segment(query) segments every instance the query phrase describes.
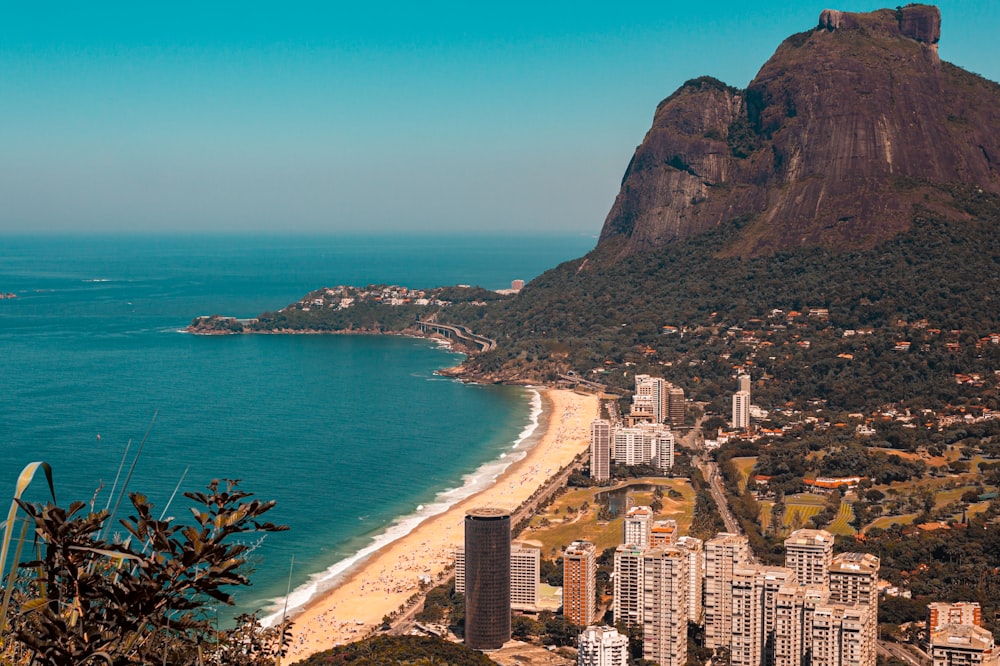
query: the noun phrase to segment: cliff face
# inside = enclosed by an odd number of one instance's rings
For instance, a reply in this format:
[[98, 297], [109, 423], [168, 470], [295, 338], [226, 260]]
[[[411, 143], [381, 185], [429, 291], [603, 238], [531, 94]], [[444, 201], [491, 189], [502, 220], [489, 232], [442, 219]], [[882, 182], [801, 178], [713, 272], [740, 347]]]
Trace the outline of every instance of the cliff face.
[[629, 164], [619, 194], [605, 222], [600, 242], [627, 254], [645, 251], [697, 234], [739, 216], [747, 221], [729, 252], [734, 255], [761, 255], [798, 246], [817, 245], [846, 249], [870, 247], [910, 226], [916, 205], [949, 215], [961, 215], [932, 183], [962, 182], [975, 184], [987, 191], [1000, 192], [1000, 86], [939, 60], [937, 50], [941, 21], [937, 7], [915, 5], [859, 15], [826, 9], [815, 29], [786, 39], [744, 92], [709, 78], [691, 80], [659, 105], [651, 128]]

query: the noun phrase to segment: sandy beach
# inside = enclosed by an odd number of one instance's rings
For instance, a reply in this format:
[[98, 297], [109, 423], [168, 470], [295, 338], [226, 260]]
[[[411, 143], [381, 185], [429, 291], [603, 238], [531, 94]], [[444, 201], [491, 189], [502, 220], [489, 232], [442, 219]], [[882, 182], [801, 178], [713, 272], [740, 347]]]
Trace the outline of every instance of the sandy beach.
[[359, 639], [381, 622], [384, 616], [395, 611], [419, 589], [421, 576], [437, 579], [453, 561], [453, 550], [464, 542], [463, 527], [465, 512], [472, 507], [494, 507], [513, 510], [543, 485], [545, 481], [589, 446], [589, 425], [598, 415], [598, 398], [594, 395], [582, 395], [568, 390], [542, 389], [543, 404], [547, 414], [547, 426], [525, 458], [510, 465], [489, 488], [459, 503], [445, 512], [427, 519], [410, 533], [373, 554], [339, 584], [313, 600], [295, 617], [291, 644], [286, 664], [318, 651]]

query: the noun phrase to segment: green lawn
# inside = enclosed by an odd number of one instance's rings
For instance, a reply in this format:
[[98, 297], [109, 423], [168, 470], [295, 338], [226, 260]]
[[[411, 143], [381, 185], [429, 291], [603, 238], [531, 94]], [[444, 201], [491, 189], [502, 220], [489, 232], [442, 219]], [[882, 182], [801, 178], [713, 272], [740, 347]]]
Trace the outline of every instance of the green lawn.
[[854, 528], [850, 526], [850, 522], [854, 517], [852, 506], [848, 503], [842, 501], [840, 508], [836, 517], [826, 529], [830, 532], [836, 535], [846, 535], [850, 536], [855, 534]]
[[820, 512], [824, 508], [820, 505], [808, 504], [810, 505], [787, 503], [784, 518], [782, 524], [786, 530], [791, 531], [801, 528], [810, 527], [809, 519]]
[[878, 528], [885, 529], [895, 524], [900, 525], [908, 525], [912, 523], [914, 519], [918, 514], [916, 513], [911, 513], [894, 516], [885, 516], [879, 518], [865, 526], [865, 530], [877, 527]]
[[745, 490], [750, 476], [757, 461], [757, 457], [733, 457], [732, 462], [739, 473], [739, 478], [738, 485], [741, 492]]
[[[551, 559], [560, 555], [562, 550], [574, 540], [584, 540], [594, 542], [599, 551], [619, 545], [622, 538], [622, 520], [620, 516], [610, 521], [597, 521], [598, 503], [594, 497], [609, 488], [596, 488], [572, 489], [558, 498], [547, 509], [533, 517], [528, 527], [517, 539], [540, 547], [543, 557]], [[680, 535], [687, 534], [691, 525], [695, 498], [693, 489], [687, 479], [646, 478], [633, 480], [627, 485], [659, 485], [673, 488], [684, 497], [675, 500], [665, 495], [662, 500], [663, 508], [656, 516], [657, 520], [672, 519], [677, 521]], [[652, 492], [629, 491], [629, 495], [636, 505], [649, 505], [654, 497]], [[578, 511], [585, 501], [590, 505], [586, 512]]]
[[766, 532], [770, 525], [771, 521], [771, 514], [774, 503], [766, 500], [762, 500], [758, 502], [760, 509], [760, 514], [759, 519], [762, 532]]

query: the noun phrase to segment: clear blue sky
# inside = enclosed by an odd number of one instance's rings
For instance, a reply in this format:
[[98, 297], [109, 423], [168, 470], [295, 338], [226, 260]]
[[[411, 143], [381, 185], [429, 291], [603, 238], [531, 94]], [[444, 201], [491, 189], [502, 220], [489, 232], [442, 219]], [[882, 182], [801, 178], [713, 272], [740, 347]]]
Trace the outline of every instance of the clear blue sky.
[[[708, 74], [743, 88], [786, 35], [813, 27], [823, 7], [865, 12], [883, 6], [876, 2], [842, 1], [660, 2], [395, 2], [237, 3], [191, 2], [5, 3], [0, 26], [0, 232], [131, 231], [209, 231], [320, 232], [424, 230], [599, 232], [632, 152], [649, 127], [656, 104], [687, 79]], [[941, 57], [994, 80], [1000, 79], [1000, 3], [995, 0], [944, 0]]]

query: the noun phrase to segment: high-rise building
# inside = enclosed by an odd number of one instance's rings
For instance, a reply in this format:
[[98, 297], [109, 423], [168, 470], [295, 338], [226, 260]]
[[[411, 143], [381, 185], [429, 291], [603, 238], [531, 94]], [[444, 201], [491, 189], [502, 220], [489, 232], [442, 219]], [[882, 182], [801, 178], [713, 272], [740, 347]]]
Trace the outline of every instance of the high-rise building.
[[667, 383], [664, 379], [647, 375], [635, 375], [635, 391], [633, 398], [632, 415], [649, 414], [655, 424], [662, 424], [668, 415], [668, 402]]
[[510, 561], [511, 608], [515, 610], [534, 611], [539, 608], [540, 567], [540, 549], [512, 543]]
[[929, 650], [934, 666], [998, 666], [1000, 662], [1000, 654], [996, 647], [993, 635], [983, 627], [963, 624], [946, 624], [929, 634]]
[[745, 566], [734, 568], [732, 586], [732, 614], [730, 655], [732, 666], [757, 666], [761, 664], [770, 665], [774, 663], [774, 635], [776, 623], [779, 592], [783, 586], [795, 583], [795, 572], [783, 567]]
[[[511, 607], [515, 610], [535, 611], [539, 606], [540, 564], [540, 549], [528, 547], [512, 543], [510, 560], [511, 580]], [[464, 547], [458, 547], [455, 552], [455, 594], [465, 594], [465, 552]]]
[[877, 638], [878, 592], [877, 586], [880, 564], [879, 558], [870, 554], [848, 552], [834, 556], [829, 572], [830, 601], [837, 604], [866, 606], [870, 611], [862, 618], [866, 623], [863, 629], [867, 647], [861, 656], [870, 661], [860, 666], [874, 666], [876, 658], [875, 649]]
[[827, 604], [817, 606], [813, 614], [810, 656], [810, 666], [867, 666], [876, 662], [875, 641], [867, 635], [867, 627], [878, 622], [871, 617], [876, 610], [864, 605]]
[[632, 465], [647, 464], [652, 461], [654, 454], [655, 436], [652, 430], [637, 426], [625, 428], [616, 428], [613, 433], [613, 452], [616, 463], [622, 465]]
[[618, 632], [615, 628], [603, 626], [588, 626], [580, 635], [578, 641], [578, 666], [628, 666], [628, 637]]
[[687, 554], [675, 547], [664, 547], [647, 550], [643, 559], [643, 657], [656, 662], [662, 666], [682, 666], [687, 661], [687, 627], [688, 621], [687, 606], [688, 584], [687, 576], [688, 570]]
[[574, 541], [565, 551], [563, 559], [563, 614], [573, 625], [586, 626], [593, 621], [596, 609], [596, 546], [592, 543], [584, 541]]
[[630, 427], [620, 427], [611, 429], [612, 449], [612, 457], [618, 464], [625, 465], [652, 464], [661, 469], [670, 469], [674, 462], [674, 436], [666, 425], [650, 423], [640, 423]]
[[668, 519], [666, 520], [654, 520], [651, 525], [650, 532], [650, 547], [658, 547], [671, 546], [676, 544], [678, 537], [678, 526], [675, 520]]
[[653, 520], [653, 513], [651, 508], [647, 506], [634, 506], [628, 510], [623, 522], [623, 544], [630, 544], [647, 549], [650, 545]]
[[[510, 560], [511, 578], [511, 609], [533, 611], [539, 608], [540, 562], [540, 550], [512, 543]], [[460, 547], [455, 550], [455, 594], [465, 594], [465, 547]]]
[[607, 481], [610, 477], [610, 465], [612, 442], [612, 429], [611, 424], [608, 420], [598, 419], [592, 422], [591, 427], [590, 450], [590, 466], [591, 478], [599, 482]]
[[799, 529], [791, 533], [784, 543], [786, 551], [785, 558], [785, 566], [794, 570], [799, 583], [805, 585], [828, 587], [829, 570], [833, 559], [834, 536], [825, 530]]
[[880, 565], [879, 558], [871, 554], [847, 552], [834, 555], [829, 571], [830, 602], [845, 604], [862, 604], [877, 608], [878, 591], [877, 584]]
[[615, 624], [623, 623], [627, 626], [634, 627], [641, 627], [643, 620], [643, 563], [644, 549], [632, 544], [625, 544], [617, 547], [614, 557], [614, 568], [613, 585], [614, 589], [613, 616]]
[[744, 373], [738, 374], [737, 383], [737, 390], [747, 392], [749, 395], [751, 391], [751, 379], [749, 375]]
[[749, 428], [750, 424], [750, 393], [745, 391], [738, 391], [733, 395], [732, 402], [732, 420], [731, 425], [733, 429], [740, 430]]
[[671, 386], [668, 389], [668, 420], [671, 425], [676, 426], [680, 426], [684, 425], [686, 406], [684, 391], [681, 387]]
[[926, 632], [928, 636], [934, 631], [946, 625], [982, 626], [982, 617], [980, 604], [976, 602], [957, 602], [953, 603], [935, 602], [927, 605], [927, 615]]
[[655, 451], [651, 462], [657, 469], [664, 470], [669, 470], [674, 466], [675, 441], [673, 433], [664, 427], [660, 429], [654, 434], [655, 440]]
[[465, 550], [464, 545], [456, 548], [454, 556], [455, 560], [455, 593], [464, 595], [465, 591]]
[[703, 623], [704, 559], [704, 545], [702, 540], [691, 536], [684, 536], [677, 539], [675, 545], [687, 554], [688, 568], [688, 615], [689, 621], [699, 624]]
[[773, 642], [774, 648], [773, 666], [802, 666], [809, 663], [812, 629], [812, 620], [815, 608], [828, 603], [830, 593], [824, 588], [794, 584], [781, 586], [775, 598], [775, 618]]
[[705, 647], [712, 649], [730, 646], [732, 632], [732, 585], [734, 569], [745, 565], [749, 559], [749, 550], [747, 537], [729, 533], [721, 533], [704, 543], [705, 560], [704, 601]]
[[471, 509], [465, 516], [465, 644], [478, 650], [499, 649], [511, 637], [511, 621], [510, 559], [511, 547], [510, 516], [508, 511], [492, 508]]

